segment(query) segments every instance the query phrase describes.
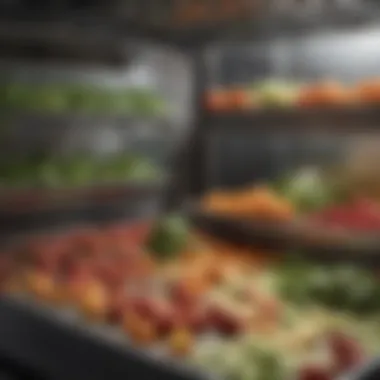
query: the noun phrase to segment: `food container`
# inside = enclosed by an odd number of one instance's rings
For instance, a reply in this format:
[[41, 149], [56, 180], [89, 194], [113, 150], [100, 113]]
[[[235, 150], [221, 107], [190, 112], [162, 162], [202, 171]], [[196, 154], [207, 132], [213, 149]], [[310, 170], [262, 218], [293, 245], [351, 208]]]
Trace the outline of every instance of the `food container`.
[[0, 302], [0, 330], [3, 338], [0, 344], [0, 352], [5, 351], [25, 367], [34, 369], [45, 380], [58, 378], [83, 379], [103, 379], [107, 376], [113, 379], [120, 379], [132, 376], [147, 380], [152, 378], [173, 380], [212, 379], [174, 362], [164, 362], [150, 354], [135, 349], [126, 341], [120, 341], [114, 331], [100, 328], [90, 328], [49, 310], [21, 300], [13, 300], [2, 298]]
[[376, 234], [353, 234], [348, 231], [332, 230], [324, 228], [319, 228], [300, 221], [282, 222], [268, 221], [257, 219], [243, 219], [227, 217], [208, 213], [193, 209], [189, 214], [190, 218], [204, 230], [218, 238], [230, 240], [238, 244], [242, 244], [254, 247], [261, 247], [265, 249], [286, 250], [299, 250], [307, 253], [308, 257], [312, 257], [327, 260], [358, 260], [362, 263], [380, 263], [380, 237]]
[[63, 199], [58, 198], [60, 193], [49, 192], [53, 197], [49, 203], [43, 194], [36, 194], [41, 203], [25, 204], [26, 196], [21, 192], [18, 199], [14, 193], [12, 198], [14, 203], [9, 203], [11, 199], [7, 197], [0, 212], [0, 223], [1, 229], [0, 242], [24, 233], [39, 233], [47, 228], [49, 229], [56, 228], [61, 229], [67, 226], [82, 224], [95, 224], [110, 223], [114, 221], [129, 219], [136, 220], [155, 218], [161, 211], [161, 188], [121, 186], [118, 187], [94, 188], [84, 191], [62, 192]]
[[[2, 354], [5, 350], [12, 358], [13, 362], [31, 372], [36, 373], [37, 379], [46, 380], [55, 378], [86, 379], [102, 379], [107, 376], [117, 379], [133, 375], [147, 380], [153, 377], [157, 379], [188, 380], [215, 379], [215, 376], [185, 365], [179, 358], [174, 360], [167, 357], [157, 346], [146, 350], [136, 348], [117, 328], [99, 324], [89, 324], [70, 309], [46, 306], [43, 302], [21, 295], [15, 296], [1, 296], [0, 301], [0, 334], [2, 338], [0, 342], [0, 366]], [[38, 236], [37, 232], [23, 236], [18, 235], [16, 243], [28, 238]], [[372, 377], [358, 377], [354, 375], [346, 380], [370, 380]], [[46, 227], [39, 232], [43, 234], [54, 232]], [[64, 231], [70, 228], [70, 223], [59, 226]], [[367, 371], [372, 371], [374, 367], [370, 366]], [[103, 221], [94, 224], [102, 226]], [[230, 236], [226, 234], [225, 238], [229, 240]], [[202, 228], [201, 223], [195, 223]]]
[[[63, 307], [50, 307], [35, 299], [20, 294], [11, 296], [4, 295], [0, 296], [0, 333], [2, 337], [0, 344], [0, 371], [3, 366], [23, 368], [26, 375], [19, 380], [26, 379], [28, 375], [40, 380], [61, 379], [102, 379], [109, 377], [115, 379], [133, 376], [143, 379], [191, 379], [212, 379], [212, 377], [186, 366], [179, 360], [173, 360], [168, 358], [158, 350], [144, 350], [135, 348], [118, 328], [99, 324], [89, 324], [71, 309]], [[55, 226], [50, 219], [45, 219], [32, 230], [23, 229], [1, 241], [2, 246], [7, 252], [15, 245], [42, 236], [61, 235], [81, 227], [102, 228], [115, 223], [116, 217], [98, 209], [98, 218], [88, 218], [87, 223], [74, 215], [64, 218], [55, 213]], [[122, 223], [133, 224], [142, 220], [149, 226], [149, 218], [155, 215], [153, 211], [138, 212], [139, 207], [135, 207], [135, 212], [125, 212]], [[120, 208], [120, 204], [114, 204], [114, 208]]]

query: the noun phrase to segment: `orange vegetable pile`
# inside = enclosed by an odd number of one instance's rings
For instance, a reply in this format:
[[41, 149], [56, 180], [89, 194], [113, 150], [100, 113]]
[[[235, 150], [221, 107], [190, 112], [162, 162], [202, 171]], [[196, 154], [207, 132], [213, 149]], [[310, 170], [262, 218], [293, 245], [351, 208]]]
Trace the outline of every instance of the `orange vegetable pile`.
[[206, 196], [203, 201], [203, 207], [206, 211], [214, 213], [237, 217], [254, 218], [258, 218], [270, 220], [289, 220], [293, 218], [295, 212], [291, 203], [275, 194], [272, 190], [266, 187], [254, 187], [243, 190], [223, 192], [213, 192]]
[[[291, 107], [307, 108], [314, 107], [336, 107], [347, 106], [376, 105], [380, 105], [380, 79], [369, 79], [350, 86], [334, 81], [327, 81], [299, 86], [298, 88], [292, 91], [290, 99], [286, 104]], [[276, 95], [276, 91], [272, 89], [271, 101], [268, 105], [262, 98], [261, 90], [257, 89], [245, 89], [244, 87], [234, 88], [218, 88], [209, 90], [206, 94], [204, 100], [205, 108], [210, 111], [219, 112], [239, 111], [251, 109], [259, 109], [273, 106], [276, 102], [278, 96], [278, 103], [283, 105], [282, 99], [284, 86], [278, 89], [278, 95]]]

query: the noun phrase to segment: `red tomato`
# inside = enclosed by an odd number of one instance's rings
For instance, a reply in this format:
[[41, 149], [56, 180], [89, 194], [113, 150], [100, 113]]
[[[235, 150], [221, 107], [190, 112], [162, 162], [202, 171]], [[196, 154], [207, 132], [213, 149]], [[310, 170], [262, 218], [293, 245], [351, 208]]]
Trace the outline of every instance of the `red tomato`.
[[128, 241], [133, 243], [136, 245], [143, 245], [146, 240], [150, 232], [153, 223], [151, 221], [147, 221], [145, 222], [141, 222], [124, 226], [124, 236], [127, 240]]
[[188, 281], [180, 281], [173, 284], [170, 293], [170, 298], [174, 303], [182, 308], [190, 308], [195, 305], [199, 301], [201, 296], [202, 296], [202, 292], [198, 288], [197, 284], [191, 283]]
[[333, 376], [326, 369], [316, 366], [306, 366], [300, 370], [299, 373], [298, 379], [301, 380], [333, 380]]
[[35, 252], [33, 261], [35, 266], [36, 265], [38, 269], [52, 273], [58, 271], [62, 263], [62, 260], [64, 256], [64, 252], [61, 247], [55, 244], [47, 244], [40, 247], [38, 252]]
[[198, 307], [193, 310], [188, 311], [186, 315], [185, 314], [186, 325], [189, 329], [190, 330], [195, 333], [201, 333], [208, 329], [209, 323], [209, 321], [206, 309], [199, 307]]
[[160, 336], [166, 336], [172, 332], [174, 328], [181, 324], [181, 320], [179, 315], [173, 307], [169, 303], [167, 305], [156, 310], [156, 314], [154, 316], [154, 323], [156, 327], [157, 331]]
[[362, 347], [358, 343], [358, 342], [340, 333], [332, 333], [328, 338], [328, 342], [333, 360], [334, 364], [334, 372], [338, 374], [347, 371], [356, 367], [362, 363], [365, 357]]
[[123, 288], [118, 291], [112, 292], [109, 295], [108, 306], [107, 319], [110, 323], [114, 323], [118, 324], [118, 323], [122, 322], [125, 310], [127, 308], [128, 300], [127, 296]]
[[313, 216], [312, 220], [316, 221], [321, 224], [334, 227], [340, 227], [353, 230], [362, 231], [375, 231], [380, 230], [380, 207], [378, 204], [366, 199], [359, 199], [351, 203], [334, 207], [323, 211], [320, 213]]
[[219, 332], [226, 335], [234, 335], [240, 333], [245, 329], [246, 325], [244, 320], [238, 314], [233, 311], [223, 307], [214, 305], [210, 307], [207, 314], [208, 314], [207, 319], [211, 326], [210, 327], [215, 329]]
[[93, 231], [83, 231], [79, 233], [74, 235], [70, 240], [70, 244], [72, 249], [80, 255], [85, 256], [93, 256], [100, 253], [104, 252], [104, 246], [103, 241], [101, 234], [95, 230]]
[[67, 280], [70, 281], [84, 281], [90, 278], [94, 277], [94, 272], [93, 267], [89, 265], [88, 261], [84, 260], [80, 260], [74, 261], [74, 259], [71, 259], [73, 260], [67, 263], [67, 267], [62, 273]]
[[99, 278], [105, 285], [107, 287], [112, 289], [113, 288], [122, 286], [125, 280], [125, 275], [123, 267], [119, 265], [111, 259], [107, 258], [100, 258], [93, 264], [94, 268], [94, 272], [95, 276]]
[[138, 315], [143, 318], [152, 318], [155, 312], [156, 308], [156, 303], [154, 300], [147, 297], [132, 297], [129, 303], [129, 307]]
[[167, 335], [177, 324], [178, 319], [178, 315], [171, 304], [164, 300], [153, 299], [147, 298], [135, 298], [130, 302], [129, 307], [140, 317], [151, 321], [155, 327], [160, 336]]

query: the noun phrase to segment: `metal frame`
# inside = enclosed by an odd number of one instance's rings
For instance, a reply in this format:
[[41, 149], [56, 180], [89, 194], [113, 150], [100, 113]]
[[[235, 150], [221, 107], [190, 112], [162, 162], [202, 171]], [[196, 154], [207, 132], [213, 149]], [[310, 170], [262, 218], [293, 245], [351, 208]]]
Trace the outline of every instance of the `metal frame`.
[[[132, 379], [149, 380], [153, 378], [159, 380], [212, 380], [213, 376], [195, 370], [178, 361], [164, 361], [148, 352], [134, 348], [126, 339], [120, 339], [120, 332], [110, 330], [103, 326], [89, 325], [80, 320], [64, 313], [24, 299], [0, 297], [0, 333], [2, 338], [0, 342], [0, 366], [2, 360], [8, 359], [6, 363], [8, 368], [18, 366], [19, 370], [24, 376], [20, 380], [32, 379], [41, 380], [92, 380], [117, 379]], [[13, 359], [10, 363], [9, 357]], [[25, 377], [26, 372], [29, 376]]]

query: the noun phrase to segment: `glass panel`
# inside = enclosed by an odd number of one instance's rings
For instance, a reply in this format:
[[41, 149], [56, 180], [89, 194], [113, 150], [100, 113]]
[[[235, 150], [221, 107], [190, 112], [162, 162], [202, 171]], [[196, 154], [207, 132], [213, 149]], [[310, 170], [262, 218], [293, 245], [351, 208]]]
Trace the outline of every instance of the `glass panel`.
[[304, 81], [326, 79], [324, 78], [342, 81], [356, 81], [365, 78], [380, 76], [380, 27], [366, 27], [355, 29], [349, 32], [338, 32], [328, 31], [317, 33], [310, 33], [303, 36], [275, 39], [268, 37], [263, 41], [250, 42], [244, 44], [219, 46], [218, 84], [228, 86], [235, 84], [250, 84], [262, 79], [276, 78], [291, 79]]
[[[209, 161], [207, 167], [207, 188], [230, 188], [242, 186], [251, 183], [277, 179], [298, 168], [306, 166], [320, 166], [329, 168], [338, 164], [340, 160], [345, 161], [345, 157], [358, 149], [359, 143], [361, 147], [361, 152], [366, 151], [368, 142], [373, 142], [377, 135], [353, 134], [338, 134], [324, 133], [302, 134], [296, 133], [258, 134], [254, 132], [247, 132], [238, 134], [225, 131], [209, 135]], [[380, 143], [376, 147], [380, 150]]]

